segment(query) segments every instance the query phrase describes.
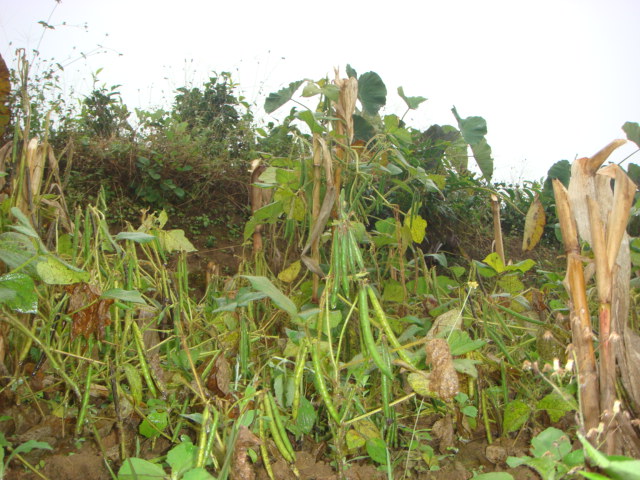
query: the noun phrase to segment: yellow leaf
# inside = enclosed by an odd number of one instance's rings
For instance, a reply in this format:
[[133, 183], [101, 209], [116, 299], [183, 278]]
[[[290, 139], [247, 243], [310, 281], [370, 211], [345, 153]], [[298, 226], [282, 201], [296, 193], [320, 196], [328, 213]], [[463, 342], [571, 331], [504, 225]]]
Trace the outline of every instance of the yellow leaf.
[[546, 222], [546, 218], [544, 209], [537, 193], [532, 203], [526, 216], [522, 248], [523, 251], [527, 251], [532, 250], [541, 238], [543, 233]]
[[301, 268], [301, 264], [299, 260], [289, 265], [290, 266], [283, 270], [278, 274], [278, 279], [283, 282], [287, 283], [291, 283], [295, 280], [299, 273]]
[[427, 221], [423, 219], [420, 215], [415, 214], [405, 216], [404, 222], [405, 226], [410, 229], [411, 237], [414, 242], [420, 244], [424, 239], [427, 225]]
[[413, 391], [419, 395], [427, 397], [433, 395], [429, 387], [429, 380], [428, 375], [423, 374], [419, 373], [409, 373], [407, 378], [408, 382], [411, 387]]

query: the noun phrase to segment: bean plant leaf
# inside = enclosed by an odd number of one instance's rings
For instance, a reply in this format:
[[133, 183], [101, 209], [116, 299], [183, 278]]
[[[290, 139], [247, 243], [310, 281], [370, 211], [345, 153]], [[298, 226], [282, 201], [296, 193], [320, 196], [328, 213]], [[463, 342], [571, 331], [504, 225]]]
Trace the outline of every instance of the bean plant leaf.
[[399, 95], [406, 103], [408, 108], [413, 110], [417, 109], [419, 105], [427, 100], [427, 98], [420, 96], [412, 97], [408, 97], [405, 95], [402, 85], [397, 90]]
[[526, 216], [525, 221], [522, 249], [524, 251], [532, 250], [539, 242], [543, 234], [546, 223], [546, 218], [545, 211], [538, 194], [536, 194]]
[[147, 303], [141, 295], [137, 290], [126, 290], [118, 288], [114, 288], [104, 292], [102, 295], [102, 298], [107, 298], [141, 304], [146, 304]]
[[4, 303], [11, 309], [21, 313], [37, 313], [38, 307], [38, 299], [33, 280], [27, 275], [23, 273], [9, 273], [0, 277], [0, 304]]
[[575, 402], [571, 402], [567, 400], [562, 396], [555, 392], [552, 392], [541, 399], [536, 405], [537, 410], [545, 410], [553, 423], [557, 422], [567, 413], [576, 409]]
[[407, 379], [407, 380], [413, 391], [419, 395], [426, 397], [433, 396], [433, 392], [430, 386], [428, 375], [420, 373], [409, 373]]
[[404, 221], [404, 226], [410, 230], [411, 239], [416, 243], [420, 245], [424, 239], [426, 232], [427, 225], [427, 221], [417, 214], [413, 214], [405, 216]]
[[172, 471], [172, 477], [179, 478], [186, 472], [192, 469], [196, 466], [198, 449], [199, 448], [189, 441], [183, 441], [168, 452], [166, 459]]
[[312, 133], [318, 133], [320, 134], [325, 132], [325, 128], [320, 124], [318, 122], [315, 117], [313, 112], [309, 110], [300, 111], [296, 116], [307, 124]]
[[626, 122], [622, 128], [626, 135], [628, 140], [634, 142], [640, 149], [640, 125], [635, 122]]
[[310, 434], [317, 419], [317, 413], [312, 403], [305, 397], [301, 395], [297, 418], [296, 419], [296, 427], [304, 434]]
[[291, 82], [288, 87], [285, 87], [276, 92], [273, 92], [269, 94], [265, 101], [265, 105], [264, 106], [266, 113], [272, 113], [280, 107], [289, 101], [300, 86], [303, 82], [303, 80], [298, 80], [300, 81]]
[[381, 438], [370, 438], [366, 440], [366, 449], [369, 457], [377, 463], [383, 465], [387, 464], [387, 449], [385, 441]]
[[369, 72], [362, 74], [358, 80], [358, 98], [362, 105], [364, 112], [369, 115], [376, 115], [379, 111], [386, 103], [387, 90], [385, 85], [380, 76], [374, 72]]
[[460, 117], [455, 107], [452, 110], [464, 139], [470, 146], [475, 159], [485, 179], [490, 180], [493, 174], [494, 164], [491, 148], [488, 144], [485, 137], [487, 133], [487, 125], [485, 119], [481, 117], [475, 116], [464, 118]]
[[254, 232], [256, 227], [260, 224], [266, 224], [275, 223], [283, 212], [284, 207], [282, 201], [277, 201], [264, 206], [253, 213], [252, 217], [246, 222], [244, 232], [244, 241], [248, 240]]
[[0, 54], [0, 138], [9, 124], [10, 116], [9, 99], [11, 87], [10, 84], [10, 76], [9, 71], [5, 62]]
[[169, 230], [170, 231], [158, 230], [154, 233], [156, 233], [165, 250], [169, 253], [177, 251], [188, 252], [192, 252], [196, 251], [195, 246], [187, 239], [183, 230], [179, 229]]
[[130, 363], [126, 363], [123, 365], [125, 376], [129, 385], [130, 391], [133, 398], [138, 405], [142, 403], [142, 380], [140, 371]]
[[286, 269], [282, 270], [278, 275], [279, 280], [285, 283], [290, 283], [294, 281], [298, 275], [300, 271], [301, 267], [301, 262], [298, 260], [289, 265]]
[[128, 458], [123, 464], [118, 472], [117, 480], [157, 480], [164, 479], [166, 476], [164, 470], [161, 466], [140, 458]]
[[182, 480], [217, 480], [211, 474], [207, 472], [204, 468], [199, 467], [190, 470], [182, 476]]
[[296, 321], [298, 314], [297, 308], [294, 302], [281, 292], [268, 278], [260, 276], [251, 276], [243, 275], [242, 277], [247, 279], [251, 284], [254, 289], [266, 295], [280, 308], [289, 314], [292, 320]]
[[527, 404], [520, 400], [515, 400], [508, 403], [505, 408], [503, 420], [504, 431], [507, 433], [513, 432], [521, 428], [529, 419], [531, 411]]
[[71, 266], [52, 256], [48, 255], [43, 260], [38, 262], [36, 266], [36, 270], [41, 279], [46, 283], [52, 285], [68, 285], [88, 281], [90, 276], [89, 273]]
[[115, 241], [126, 240], [130, 240], [136, 243], [149, 243], [158, 238], [154, 235], [152, 235], [142, 232], [119, 232], [115, 237]]

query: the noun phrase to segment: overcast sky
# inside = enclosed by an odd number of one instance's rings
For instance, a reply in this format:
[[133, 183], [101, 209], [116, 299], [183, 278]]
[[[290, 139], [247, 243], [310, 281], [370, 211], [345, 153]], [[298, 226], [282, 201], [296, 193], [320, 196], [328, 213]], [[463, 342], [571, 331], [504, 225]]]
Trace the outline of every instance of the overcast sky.
[[[456, 124], [450, 110], [455, 105], [462, 116], [481, 115], [488, 121], [488, 138], [496, 161], [497, 177], [508, 181], [541, 178], [555, 161], [590, 155], [613, 139], [625, 136], [620, 128], [625, 121], [640, 121], [640, 0], [446, 0], [396, 1], [327, 0], [315, 2], [292, 0], [165, 1], [161, 0], [61, 0], [0, 0], [0, 54], [13, 66], [16, 47], [39, 48], [43, 58], [53, 58], [65, 66], [64, 87], [82, 93], [90, 92], [92, 73], [103, 67], [98, 83], [123, 85], [120, 89], [129, 108], [166, 105], [176, 88], [186, 84], [201, 85], [213, 71], [230, 71], [248, 100], [256, 103], [255, 116], [268, 119], [262, 107], [266, 95], [297, 79], [333, 77], [333, 67], [350, 64], [360, 73], [372, 70], [381, 75], [389, 92], [386, 113], [404, 114], [403, 104], [395, 92], [402, 85], [407, 95], [428, 97], [418, 111], [407, 116], [408, 124], [424, 130], [432, 124]], [[636, 149], [626, 145], [613, 159], [619, 161]], [[56, 27], [43, 35], [40, 19]], [[640, 153], [631, 159], [640, 164]], [[80, 56], [98, 50], [104, 53]]]

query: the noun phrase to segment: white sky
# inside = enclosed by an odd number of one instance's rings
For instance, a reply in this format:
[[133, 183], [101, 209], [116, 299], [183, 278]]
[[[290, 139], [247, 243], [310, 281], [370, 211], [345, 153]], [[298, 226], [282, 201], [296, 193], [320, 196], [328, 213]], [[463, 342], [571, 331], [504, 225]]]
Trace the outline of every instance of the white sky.
[[[333, 77], [333, 67], [350, 63], [360, 74], [372, 69], [382, 77], [389, 91], [386, 113], [404, 114], [403, 104], [395, 92], [400, 85], [408, 96], [425, 96], [429, 100], [405, 118], [411, 126], [423, 129], [434, 123], [456, 125], [450, 110], [454, 104], [462, 116], [481, 115], [488, 121], [488, 137], [496, 163], [496, 178], [511, 181], [541, 178], [555, 161], [590, 155], [615, 138], [625, 137], [620, 128], [625, 121], [640, 121], [640, 1], [636, 0], [394, 0], [327, 0], [315, 2], [300, 0], [181, 0], [64, 0], [56, 7], [55, 0], [0, 0], [0, 53], [11, 66], [18, 47], [39, 48], [43, 58], [53, 58], [65, 65], [64, 86], [86, 94], [91, 88], [91, 73], [101, 68], [99, 84], [122, 84], [120, 90], [129, 108], [165, 105], [177, 87], [187, 84], [201, 85], [213, 71], [230, 71], [248, 100], [256, 103], [255, 117], [266, 118], [262, 106], [266, 95], [297, 79]], [[619, 161], [636, 149], [628, 144], [611, 159]], [[99, 44], [107, 51], [84, 59], [79, 54], [94, 51]], [[57, 27], [43, 36], [39, 19]], [[640, 164], [640, 153], [631, 159]]]

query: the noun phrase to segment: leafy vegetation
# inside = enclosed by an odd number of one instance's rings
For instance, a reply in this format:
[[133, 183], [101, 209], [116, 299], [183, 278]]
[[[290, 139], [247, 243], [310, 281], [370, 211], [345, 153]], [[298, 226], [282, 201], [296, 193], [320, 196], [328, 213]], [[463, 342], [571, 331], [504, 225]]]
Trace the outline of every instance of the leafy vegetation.
[[[178, 88], [171, 111], [128, 111], [115, 87], [96, 85], [76, 111], [57, 102], [55, 123], [41, 105], [30, 109], [38, 84], [29, 79], [27, 68], [13, 74], [14, 88], [0, 67], [0, 100], [5, 104], [0, 121], [10, 125], [12, 141], [0, 149], [3, 194], [0, 205], [1, 400], [38, 414], [28, 423], [16, 407], [2, 425], [2, 451], [16, 445], [0, 466], [56, 478], [40, 449], [65, 450], [67, 436], [100, 452], [106, 478], [312, 478], [325, 471], [325, 477], [428, 478], [438, 470], [451, 471], [467, 443], [482, 445], [484, 461], [466, 467], [477, 478], [500, 480], [533, 470], [544, 479], [568, 478], [580, 471], [592, 478], [582, 450], [570, 441], [581, 432], [607, 450], [612, 430], [587, 431], [594, 418], [584, 419], [586, 390], [580, 379], [583, 358], [570, 329], [571, 298], [566, 291], [553, 190], [570, 184], [570, 165], [565, 160], [552, 166], [546, 183], [496, 184], [485, 119], [451, 112], [456, 125], [435, 125], [423, 131], [410, 127], [401, 116], [383, 111], [390, 93], [379, 75], [346, 67], [347, 78], [296, 81], [265, 98], [265, 112], [291, 107], [282, 124], [256, 128], [251, 110], [228, 73], [214, 74], [204, 86]], [[620, 478], [633, 461], [601, 454], [579, 436], [595, 465], [612, 478]], [[25, 432], [46, 422], [65, 427], [61, 439], [52, 434], [50, 443], [26, 439]], [[241, 261], [225, 265], [217, 255], [218, 236], [234, 244]], [[615, 415], [637, 415], [633, 389], [623, 380], [617, 384], [628, 396]], [[599, 249], [583, 241], [572, 258], [600, 257]], [[397, 91], [409, 110], [419, 108], [427, 99], [407, 96], [401, 86]], [[631, 239], [631, 264], [638, 270], [637, 239]], [[623, 126], [630, 140], [637, 142], [638, 124]], [[618, 444], [613, 453], [638, 454]], [[586, 307], [598, 312], [596, 297]]]

